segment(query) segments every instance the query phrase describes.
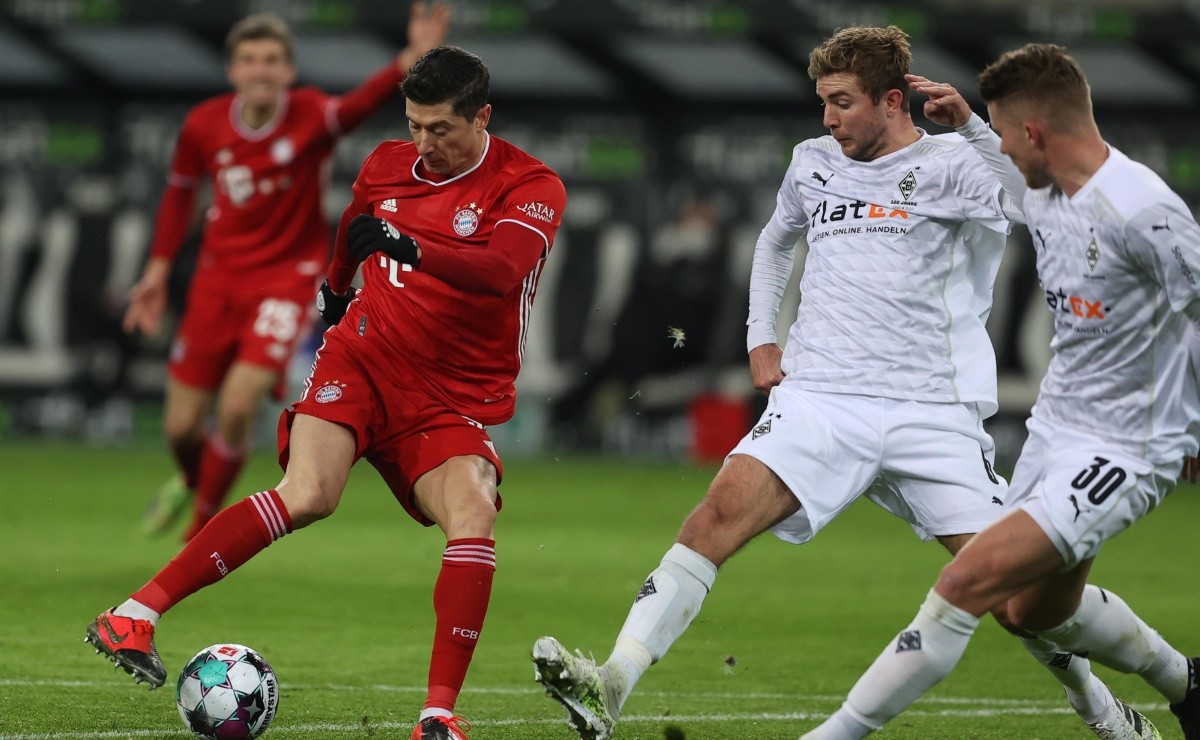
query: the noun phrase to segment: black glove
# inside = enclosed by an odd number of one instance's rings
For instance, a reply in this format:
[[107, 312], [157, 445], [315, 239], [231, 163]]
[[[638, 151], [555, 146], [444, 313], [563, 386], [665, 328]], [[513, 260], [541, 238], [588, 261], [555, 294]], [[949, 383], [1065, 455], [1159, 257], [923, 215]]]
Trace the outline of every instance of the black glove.
[[382, 252], [398, 262], [416, 267], [419, 263], [417, 243], [409, 236], [401, 232], [388, 222], [382, 219], [365, 215], [357, 215], [350, 223], [347, 229], [347, 241], [350, 255], [358, 262], [362, 262], [373, 253]]
[[336, 325], [344, 316], [350, 303], [355, 296], [355, 292], [352, 288], [349, 293], [343, 295], [333, 292], [326, 279], [321, 285], [316, 296], [316, 308], [326, 323], [331, 326]]

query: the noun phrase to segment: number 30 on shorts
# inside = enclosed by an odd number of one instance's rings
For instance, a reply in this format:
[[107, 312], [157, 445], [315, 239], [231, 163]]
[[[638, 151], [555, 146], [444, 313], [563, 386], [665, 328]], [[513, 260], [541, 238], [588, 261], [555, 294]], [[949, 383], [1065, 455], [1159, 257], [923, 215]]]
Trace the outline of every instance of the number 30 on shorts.
[[1093, 504], [1098, 505], [1102, 503], [1121, 486], [1128, 476], [1126, 472], [1122, 467], [1109, 466], [1110, 460], [1100, 456], [1094, 456], [1092, 464], [1080, 471], [1070, 484], [1074, 489], [1082, 491], [1087, 489], [1087, 499]]

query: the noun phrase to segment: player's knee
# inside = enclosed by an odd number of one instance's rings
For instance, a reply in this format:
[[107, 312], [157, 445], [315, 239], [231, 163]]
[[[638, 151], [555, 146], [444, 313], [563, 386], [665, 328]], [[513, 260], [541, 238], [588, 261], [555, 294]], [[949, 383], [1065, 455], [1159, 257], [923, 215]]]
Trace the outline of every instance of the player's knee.
[[980, 608], [979, 603], [986, 600], [986, 582], [979, 570], [956, 559], [942, 569], [934, 589], [951, 604], [976, 614], [990, 610], [993, 605], [988, 604]]
[[198, 444], [202, 442], [204, 437], [204, 420], [203, 416], [187, 413], [171, 412], [169, 409], [163, 418], [162, 427], [164, 435], [168, 442], [173, 445], [192, 444]]
[[335, 511], [340, 500], [340, 491], [335, 492], [317, 484], [290, 483], [284, 482], [276, 489], [283, 501], [292, 522], [293, 529], [298, 529], [327, 517]]
[[1007, 604], [1007, 615], [1010, 622], [1016, 629], [1026, 633], [1035, 633], [1055, 628], [1067, 621], [1072, 615], [1074, 610], [1070, 608], [1063, 609], [1030, 600], [1023, 600], [1019, 598], [1013, 598]]
[[252, 400], [239, 398], [227, 400], [223, 399], [217, 411], [217, 425], [222, 434], [232, 442], [242, 440], [247, 436], [252, 423], [258, 412], [258, 403]]
[[447, 521], [439, 523], [447, 533], [453, 532], [455, 537], [489, 537], [494, 530], [497, 512], [494, 502], [487, 497], [482, 495], [465, 497], [448, 509]]

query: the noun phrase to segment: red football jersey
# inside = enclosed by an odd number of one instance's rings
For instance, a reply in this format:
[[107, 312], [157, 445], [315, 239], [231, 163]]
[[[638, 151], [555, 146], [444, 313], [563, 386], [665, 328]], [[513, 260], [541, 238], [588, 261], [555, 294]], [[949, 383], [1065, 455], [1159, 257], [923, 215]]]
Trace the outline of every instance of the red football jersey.
[[331, 96], [315, 88], [295, 88], [284, 95], [273, 119], [259, 129], [246, 128], [240, 117], [241, 98], [231, 92], [202, 102], [188, 113], [178, 139], [168, 181], [168, 190], [190, 191], [173, 201], [165, 193], [151, 254], [171, 259], [178, 250], [189, 214], [176, 212], [180, 200], [185, 199], [189, 210], [195, 196], [190, 192], [205, 176], [213, 181], [214, 201], [207, 214], [197, 270], [221, 282], [236, 278], [241, 286], [320, 275], [330, 256], [329, 228], [322, 206], [322, 195], [330, 176], [330, 157], [338, 135], [353, 128], [397, 91], [402, 75], [392, 64], [343, 97]]
[[[497, 226], [519, 225], [518, 239], [538, 239], [530, 264], [521, 266], [510, 290], [467, 290], [419, 269], [413, 270], [377, 252], [363, 263], [364, 286], [338, 329], [365, 339], [365, 366], [395, 369], [452, 408], [481, 424], [499, 424], [513, 416], [516, 381], [538, 278], [560, 224], [566, 196], [561, 180], [549, 167], [507, 142], [489, 134], [480, 163], [452, 179], [438, 181], [426, 177], [412, 141], [385, 141], [366, 159], [353, 189], [354, 198], [342, 223], [358, 212], [385, 219], [428, 250], [453, 251], [454, 256], [470, 260], [469, 250], [487, 250]], [[331, 285], [338, 285], [354, 269], [347, 260], [344, 230], [339, 230], [334, 263], [330, 267]]]

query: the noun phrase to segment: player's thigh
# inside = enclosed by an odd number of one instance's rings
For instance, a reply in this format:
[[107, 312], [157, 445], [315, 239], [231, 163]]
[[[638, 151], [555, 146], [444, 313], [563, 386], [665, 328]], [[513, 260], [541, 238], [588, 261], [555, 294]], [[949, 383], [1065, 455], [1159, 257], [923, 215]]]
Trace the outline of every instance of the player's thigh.
[[329, 515], [336, 509], [345, 487], [349, 472], [356, 458], [356, 446], [354, 434], [343, 425], [302, 413], [294, 415], [290, 427], [289, 446], [290, 454], [284, 475], [276, 489], [297, 528]]
[[394, 497], [415, 520], [426, 526], [437, 524], [450, 536], [488, 536], [502, 501], [497, 488], [503, 476], [502, 463], [483, 425], [466, 418], [421, 393], [405, 390], [396, 390], [384, 394], [389, 410], [387, 421], [374, 436], [365, 456], [386, 482]]
[[889, 401], [884, 444], [884, 473], [879, 484], [872, 488], [870, 498], [887, 510], [907, 521], [922, 539], [941, 538], [977, 533], [1004, 515], [1008, 484], [993, 471], [994, 443], [984, 430], [977, 412], [972, 405], [897, 401]]
[[413, 499], [422, 513], [441, 527], [449, 540], [467, 537], [482, 537], [494, 539], [494, 523], [497, 511], [495, 505], [497, 497], [497, 472], [490, 460], [478, 455], [460, 455], [451, 458], [419, 477], [413, 487]]
[[978, 616], [990, 611], [1062, 566], [1062, 559], [1048, 537], [1026, 512], [1016, 509], [974, 536], [940, 573], [935, 589], [953, 604]]
[[730, 454], [750, 456], [770, 470], [799, 503], [800, 508], [771, 528], [779, 538], [792, 543], [806, 542], [863, 494], [879, 471], [881, 441], [879, 434], [881, 399], [862, 396], [808, 391], [786, 381], [773, 389], [762, 417]]
[[685, 520], [678, 538], [679, 542], [702, 555], [718, 567], [753, 538], [797, 512], [801, 505], [776, 474], [759, 460], [743, 454], [732, 454], [726, 461], [711, 484], [703, 500]]
[[1030, 422], [1030, 436], [1014, 471], [1011, 504], [1025, 510], [1042, 528], [1057, 548], [1068, 568], [1097, 555], [1103, 543], [1119, 534], [1158, 505], [1173, 486], [1181, 464], [1157, 465], [1101, 439], [1049, 428], [1044, 422]]
[[202, 438], [207, 417], [212, 405], [214, 395], [213, 391], [188, 385], [168, 375], [165, 390], [163, 425], [164, 431], [169, 439]]
[[279, 370], [239, 361], [231, 366], [221, 386], [217, 400], [217, 427], [226, 435], [232, 433], [236, 436], [245, 436], [251, 422], [256, 415], [263, 401], [280, 382], [282, 376]]

